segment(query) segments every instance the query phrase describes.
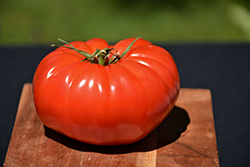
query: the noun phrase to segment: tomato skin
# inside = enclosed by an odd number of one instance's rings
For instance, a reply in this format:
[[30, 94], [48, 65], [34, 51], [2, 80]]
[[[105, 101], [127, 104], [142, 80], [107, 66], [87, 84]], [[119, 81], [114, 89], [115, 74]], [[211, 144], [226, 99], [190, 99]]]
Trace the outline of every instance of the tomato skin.
[[[170, 112], [174, 105], [179, 93], [180, 83], [178, 71], [172, 56], [163, 48], [153, 45], [149, 41], [142, 39], [138, 39], [133, 45], [129, 52], [120, 60], [114, 64], [105, 66], [98, 64], [92, 64], [87, 61], [81, 61], [85, 58], [81, 54], [73, 50], [67, 48], [61, 47], [50, 53], [41, 61], [37, 68], [33, 78], [33, 87], [34, 101], [37, 113], [43, 124], [52, 129], [69, 137], [86, 143], [98, 145], [120, 145], [133, 143], [138, 141], [146, 136], [161, 123]], [[86, 42], [78, 41], [69, 43], [76, 48], [92, 54], [96, 49], [111, 48], [105, 40], [98, 38], [94, 38]], [[120, 55], [135, 38], [129, 38], [121, 41], [112, 47], [116, 48], [111, 52], [116, 52]]]

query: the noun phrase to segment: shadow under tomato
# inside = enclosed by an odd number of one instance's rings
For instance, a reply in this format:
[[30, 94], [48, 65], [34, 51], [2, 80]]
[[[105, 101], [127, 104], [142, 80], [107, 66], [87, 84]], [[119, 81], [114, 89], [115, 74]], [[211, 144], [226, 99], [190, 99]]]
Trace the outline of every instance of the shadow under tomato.
[[177, 140], [180, 136], [186, 129], [190, 121], [188, 114], [184, 109], [175, 106], [169, 115], [158, 127], [147, 136], [143, 139], [135, 143], [127, 145], [115, 146], [99, 146], [83, 143], [70, 138], [55, 131], [45, 126], [44, 125], [45, 131], [45, 135], [49, 138], [64, 145], [69, 148], [81, 151], [90, 152], [96, 152], [108, 154], [112, 154], [125, 153], [134, 152], [149, 151], [157, 149], [165, 146]]

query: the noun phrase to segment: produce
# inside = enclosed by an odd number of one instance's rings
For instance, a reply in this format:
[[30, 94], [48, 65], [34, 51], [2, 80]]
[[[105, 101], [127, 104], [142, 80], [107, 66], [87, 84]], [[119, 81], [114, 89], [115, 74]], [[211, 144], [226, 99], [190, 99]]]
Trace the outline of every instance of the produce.
[[120, 145], [133, 143], [142, 139], [158, 126], [168, 115], [173, 107], [177, 99], [180, 87], [180, 83], [178, 71], [174, 60], [168, 51], [141, 38], [130, 38], [122, 40], [113, 46], [110, 46], [104, 39], [98, 38], [94, 38], [85, 42], [81, 41], [68, 42], [61, 40], [66, 45], [60, 46], [43, 58], [37, 68], [33, 78], [33, 92], [35, 105], [38, 116], [45, 126], [76, 140], [86, 143], [98, 145]]

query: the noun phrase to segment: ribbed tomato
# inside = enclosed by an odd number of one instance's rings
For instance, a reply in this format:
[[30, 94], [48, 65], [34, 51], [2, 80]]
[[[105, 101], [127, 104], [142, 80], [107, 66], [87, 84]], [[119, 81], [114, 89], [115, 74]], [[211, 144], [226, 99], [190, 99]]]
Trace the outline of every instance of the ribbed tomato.
[[110, 47], [105, 40], [98, 38], [94, 38], [85, 42], [79, 41], [68, 43], [61, 47], [59, 47], [45, 57], [38, 66], [33, 79], [33, 90], [35, 106], [39, 117], [43, 124], [52, 129], [71, 138], [90, 144], [103, 145], [120, 145], [133, 143], [140, 140], [146, 136], [161, 123], [170, 112], [178, 96], [180, 85], [179, 74], [175, 63], [169, 52], [162, 48], [151, 43], [144, 39], [139, 39], [131, 38], [125, 39]]

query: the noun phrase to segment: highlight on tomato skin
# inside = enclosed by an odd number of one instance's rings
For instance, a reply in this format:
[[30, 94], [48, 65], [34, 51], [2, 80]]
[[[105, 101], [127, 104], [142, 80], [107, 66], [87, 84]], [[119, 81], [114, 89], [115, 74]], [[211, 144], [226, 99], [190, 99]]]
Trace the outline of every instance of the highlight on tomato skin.
[[160, 124], [168, 115], [171, 111], [178, 97], [180, 86], [179, 74], [173, 58], [168, 51], [141, 38], [130, 38], [119, 41], [116, 45], [110, 46], [104, 39], [98, 38], [94, 38], [85, 42], [81, 41], [67, 42], [60, 39], [64, 44], [59, 46], [53, 51], [43, 58], [36, 69], [33, 79], [33, 92], [35, 105], [38, 116], [45, 126], [76, 140], [86, 143], [98, 145], [121, 145], [134, 143], [144, 138]]

